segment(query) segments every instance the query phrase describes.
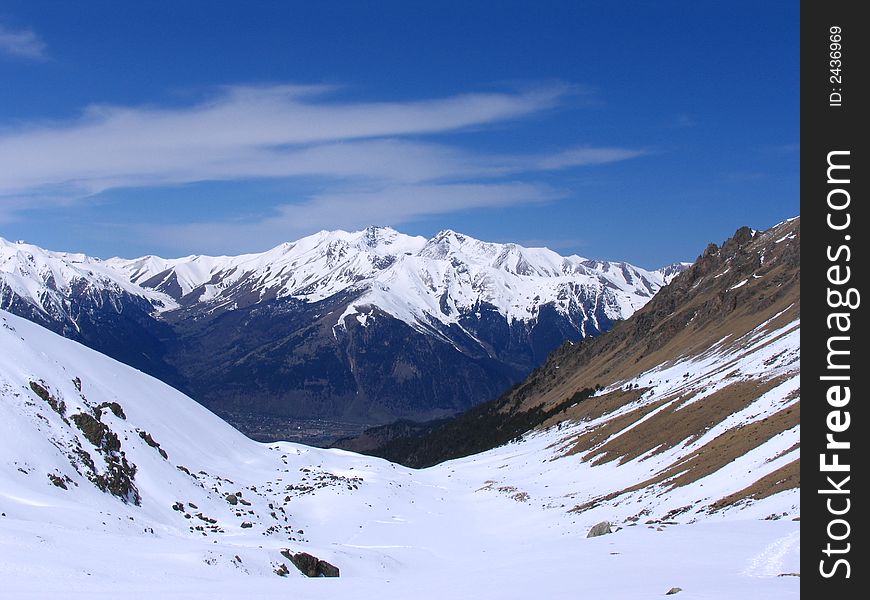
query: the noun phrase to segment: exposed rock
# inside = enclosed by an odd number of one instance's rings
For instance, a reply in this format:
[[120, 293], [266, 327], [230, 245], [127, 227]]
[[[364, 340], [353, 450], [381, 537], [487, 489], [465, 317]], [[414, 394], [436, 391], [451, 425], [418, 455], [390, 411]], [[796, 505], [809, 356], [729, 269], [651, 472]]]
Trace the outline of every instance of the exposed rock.
[[65, 490], [68, 490], [66, 483], [63, 478], [53, 473], [48, 473], [47, 476], [52, 483], [54, 485]]
[[159, 443], [155, 441], [149, 433], [145, 431], [139, 430], [138, 433], [139, 437], [143, 439], [150, 447], [155, 448], [164, 459], [168, 459], [168, 455], [165, 450], [161, 448]]
[[242, 522], [240, 526], [242, 528], [252, 528], [253, 526], [254, 525], [250, 522], [245, 521], [247, 522]]
[[682, 591], [682, 588], [678, 587], [673, 587], [664, 595], [673, 595], [678, 593]]
[[66, 406], [64, 402], [55, 398], [44, 385], [33, 381], [29, 383], [31, 390], [47, 403], [49, 404], [54, 411], [63, 417], [66, 411]]
[[228, 494], [226, 497], [227, 502], [231, 505], [237, 505], [238, 503], [238, 497], [234, 494]]
[[93, 445], [99, 449], [106, 452], [116, 452], [120, 450], [120, 441], [115, 433], [110, 430], [106, 425], [89, 414], [85, 413], [78, 413], [71, 416], [71, 419]]
[[117, 497], [126, 503], [140, 504], [141, 500], [138, 490], [134, 484], [134, 480], [137, 469], [136, 465], [127, 461], [118, 436], [105, 424], [87, 413], [78, 413], [69, 417], [83, 434], [102, 454], [107, 464], [107, 471], [103, 474], [94, 473], [88, 477], [98, 488]]
[[115, 402], [104, 402], [97, 406], [95, 410], [96, 414], [100, 416], [102, 410], [107, 408], [117, 417], [126, 420], [126, 416], [122, 408], [119, 403]]
[[301, 572], [308, 577], [339, 577], [340, 573], [339, 569], [333, 565], [312, 555], [304, 552], [293, 554], [288, 550], [284, 549], [280, 553], [293, 563], [297, 568]]
[[609, 521], [602, 521], [591, 528], [587, 534], [587, 538], [597, 537], [608, 534], [612, 533], [611, 524]]
[[135, 464], [129, 463], [122, 452], [118, 461], [116, 455], [107, 457], [108, 468], [106, 474], [96, 476], [95, 484], [102, 490], [106, 491], [119, 498], [126, 503], [131, 503], [138, 506], [141, 500], [138, 490], [134, 484], [134, 480], [137, 469]]

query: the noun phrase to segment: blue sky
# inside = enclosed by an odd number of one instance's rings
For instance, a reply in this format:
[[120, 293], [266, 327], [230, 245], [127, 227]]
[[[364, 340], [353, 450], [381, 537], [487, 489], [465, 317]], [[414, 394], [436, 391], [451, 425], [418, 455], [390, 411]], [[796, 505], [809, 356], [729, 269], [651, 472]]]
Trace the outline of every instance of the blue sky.
[[99, 257], [259, 251], [322, 229], [357, 229], [373, 223], [428, 237], [446, 227], [486, 240], [548, 246], [562, 253], [628, 261], [649, 268], [696, 257], [710, 241], [721, 242], [742, 224], [761, 229], [799, 213], [799, 2], [268, 2], [3, 0], [0, 17], [0, 235], [60, 250], [82, 251]]

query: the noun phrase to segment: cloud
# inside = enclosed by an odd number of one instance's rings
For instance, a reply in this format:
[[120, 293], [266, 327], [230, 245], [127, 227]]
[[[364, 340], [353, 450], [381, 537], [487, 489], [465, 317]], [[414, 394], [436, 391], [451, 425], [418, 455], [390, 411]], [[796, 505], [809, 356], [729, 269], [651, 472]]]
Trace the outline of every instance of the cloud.
[[0, 24], [0, 54], [5, 54], [13, 57], [39, 61], [47, 59], [46, 46], [44, 42], [32, 31], [28, 29], [20, 30], [14, 30]]
[[262, 250], [322, 229], [359, 229], [372, 224], [395, 226], [421, 218], [435, 215], [532, 203], [543, 203], [561, 198], [561, 193], [544, 185], [519, 182], [468, 184], [400, 185], [363, 191], [336, 191], [317, 195], [300, 204], [287, 204], [277, 207], [275, 215], [260, 220], [244, 222], [205, 222], [155, 227], [137, 225], [135, 233], [168, 248], [183, 249], [196, 248], [196, 252], [213, 253], [236, 253]]
[[695, 117], [691, 115], [683, 113], [678, 115], [675, 120], [675, 126], [682, 128], [688, 128], [695, 127], [697, 124]]
[[425, 141], [426, 136], [471, 130], [539, 114], [564, 102], [575, 90], [569, 85], [552, 85], [506, 93], [467, 94], [405, 102], [360, 102], [335, 100], [336, 87], [327, 86], [226, 86], [208, 100], [187, 107], [126, 107], [93, 105], [72, 122], [33, 124], [0, 131], [0, 220], [10, 220], [27, 208], [55, 207], [117, 188], [172, 186], [205, 181], [240, 181], [263, 178], [316, 181], [316, 191], [289, 204], [286, 198], [274, 201], [272, 211], [255, 221], [200, 222], [142, 229], [139, 233], [167, 246], [226, 252], [232, 240], [242, 240], [236, 251], [259, 249], [320, 228], [354, 228], [376, 223], [395, 225], [426, 216], [464, 210], [545, 201], [558, 197], [558, 192], [534, 180], [545, 172], [622, 161], [645, 154], [643, 150], [613, 147], [576, 146], [547, 153], [509, 154], [475, 152], [443, 141]]
[[209, 180], [231, 180], [254, 177], [290, 177], [308, 175], [335, 177], [368, 177], [419, 181], [447, 177], [490, 176], [531, 169], [556, 169], [621, 160], [638, 155], [638, 151], [615, 148], [578, 148], [547, 156], [472, 156], [447, 146], [421, 142], [418, 136], [454, 131], [532, 115], [553, 107], [572, 91], [569, 86], [555, 86], [515, 93], [463, 94], [445, 98], [406, 102], [332, 102], [327, 98], [333, 87], [277, 85], [257, 87], [228, 87], [212, 99], [194, 106], [177, 108], [90, 106], [76, 122], [26, 127], [0, 133], [0, 164], [5, 165], [0, 180], [0, 197], [55, 193], [83, 196], [118, 187], [170, 185]]
[[[466, 94], [440, 99], [400, 103], [391, 102], [347, 103], [321, 101], [325, 89], [294, 86], [228, 88], [213, 100], [193, 107], [167, 109], [93, 106], [76, 123], [36, 127], [0, 135], [0, 164], [4, 164], [4, 173], [0, 178], [0, 195], [26, 193], [44, 186], [65, 186], [86, 194], [120, 186], [153, 185], [256, 176], [291, 176], [300, 174], [299, 158], [311, 162], [316, 152], [299, 151], [302, 146], [390, 137], [442, 133], [526, 116], [552, 107], [567, 93], [565, 88], [550, 88], [515, 94]], [[321, 154], [341, 152], [336, 147], [322, 149]], [[323, 162], [313, 167], [314, 173], [326, 170]]]
[[612, 147], [578, 147], [547, 156], [538, 157], [535, 163], [540, 170], [555, 170], [573, 167], [603, 164], [625, 160], [644, 155], [646, 151]]

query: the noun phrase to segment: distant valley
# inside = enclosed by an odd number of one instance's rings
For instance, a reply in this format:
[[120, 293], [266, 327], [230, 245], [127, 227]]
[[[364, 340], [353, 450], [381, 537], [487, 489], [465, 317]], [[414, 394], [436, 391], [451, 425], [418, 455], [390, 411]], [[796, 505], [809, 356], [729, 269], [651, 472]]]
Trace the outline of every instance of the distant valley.
[[538, 367], [559, 344], [600, 334], [637, 310], [687, 265], [680, 263], [652, 272], [628, 264], [561, 256], [547, 249], [485, 242], [446, 230], [429, 239], [404, 235], [390, 228], [372, 227], [359, 232], [325, 231], [262, 253], [230, 257], [191, 256], [174, 260], [155, 257], [101, 260], [80, 254], [48, 251], [29, 244], [0, 241], [0, 306], [157, 377], [187, 393], [257, 440], [294, 439], [321, 444], [399, 419], [422, 421], [447, 417], [494, 398]]

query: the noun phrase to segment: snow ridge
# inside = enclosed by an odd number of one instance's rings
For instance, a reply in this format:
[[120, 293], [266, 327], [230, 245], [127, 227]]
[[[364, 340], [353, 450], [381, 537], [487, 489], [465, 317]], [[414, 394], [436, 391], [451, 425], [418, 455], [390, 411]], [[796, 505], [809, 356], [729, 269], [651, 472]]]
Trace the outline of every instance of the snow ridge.
[[156, 308], [169, 309], [176, 307], [175, 301], [164, 293], [141, 287], [129, 281], [125, 274], [104, 261], [78, 253], [54, 252], [21, 241], [13, 242], [0, 238], [0, 308], [8, 308], [17, 297], [50, 315], [64, 315], [68, 309], [68, 299], [74, 290], [89, 295], [97, 302], [101, 301], [101, 292], [109, 292], [110, 296], [116, 297], [126, 293], [146, 299]]
[[359, 232], [323, 231], [294, 242], [284, 243], [264, 253], [235, 256], [190, 256], [174, 260], [151, 256], [133, 259], [112, 258], [105, 263], [124, 273], [136, 285], [165, 292], [184, 306], [200, 305], [212, 311], [277, 298], [294, 298], [312, 303], [347, 291], [357, 296], [336, 321], [342, 327], [348, 317], [356, 316], [362, 323], [375, 307], [417, 328], [427, 328], [430, 323], [455, 324], [465, 315], [477, 313], [483, 305], [491, 306], [509, 320], [534, 321], [542, 304], [552, 304], [562, 314], [594, 312], [600, 307], [610, 320], [627, 318], [687, 264], [671, 265], [659, 271], [648, 271], [626, 263], [590, 260], [575, 255], [564, 257], [546, 248], [526, 248], [518, 245], [484, 242], [447, 229], [428, 239], [406, 235], [388, 227], [370, 227]]

